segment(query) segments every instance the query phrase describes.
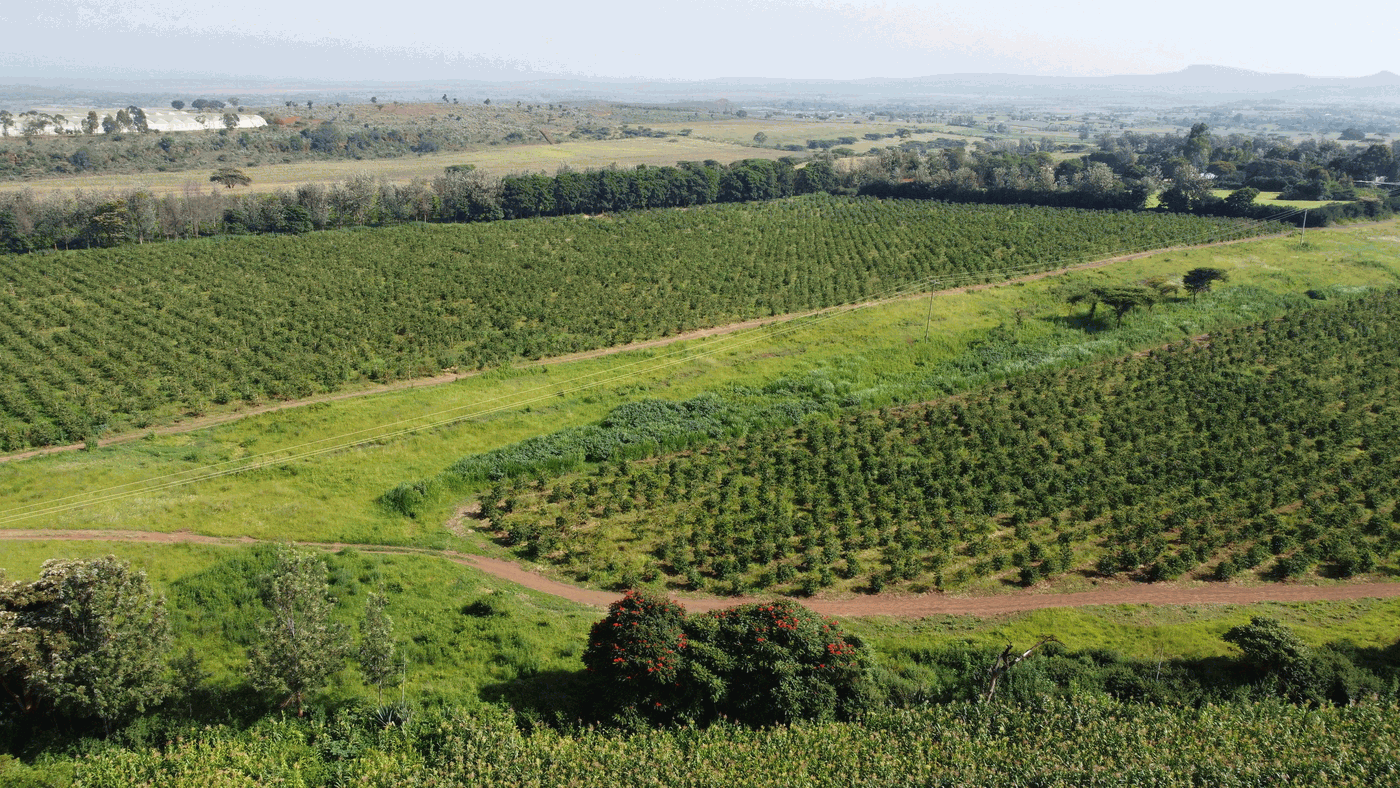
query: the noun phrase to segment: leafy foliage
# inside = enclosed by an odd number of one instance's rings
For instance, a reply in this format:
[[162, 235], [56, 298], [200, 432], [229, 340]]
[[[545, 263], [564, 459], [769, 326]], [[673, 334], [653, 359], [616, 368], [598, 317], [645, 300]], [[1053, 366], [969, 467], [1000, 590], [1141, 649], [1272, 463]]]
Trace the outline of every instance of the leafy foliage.
[[805, 720], [849, 719], [870, 706], [875, 692], [870, 673], [874, 662], [861, 639], [843, 632], [836, 620], [822, 618], [790, 599], [767, 603], [755, 603], [712, 612], [693, 618], [691, 660], [703, 667], [695, 672], [710, 679], [711, 687], [720, 691], [710, 700], [716, 710], [728, 718], [758, 725], [790, 724]]
[[52, 560], [45, 562], [39, 579], [32, 583], [12, 583], [0, 589], [0, 683], [18, 711], [27, 712], [46, 707], [72, 718], [97, 718], [107, 724], [157, 704], [166, 693], [163, 658], [170, 638], [163, 600], [154, 597], [143, 573], [132, 571], [126, 562], [110, 556], [91, 560]]
[[227, 728], [191, 732], [162, 748], [101, 745], [74, 764], [76, 780], [93, 788], [148, 783], [266, 784], [280, 782], [319, 785], [351, 780], [388, 785], [609, 785], [846, 786], [857, 784], [979, 785], [994, 788], [1035, 785], [1118, 786], [1277, 785], [1358, 788], [1388, 783], [1396, 766], [1391, 742], [1400, 736], [1400, 715], [1393, 706], [1377, 704], [1311, 709], [1276, 703], [1230, 703], [1190, 708], [1091, 699], [1041, 699], [1015, 704], [955, 704], [873, 712], [859, 723], [834, 722], [747, 730], [730, 725], [617, 732], [594, 728], [520, 730], [505, 711], [453, 709], [421, 717], [388, 737], [347, 716], [325, 720], [269, 719], [245, 731]]
[[823, 619], [791, 600], [752, 604], [686, 617], [683, 606], [658, 595], [629, 590], [592, 629], [583, 663], [600, 683], [600, 694], [607, 706], [654, 720], [712, 720], [719, 716], [757, 726], [850, 717], [869, 706], [874, 692], [870, 674], [874, 662], [860, 639], [843, 633], [836, 621]]
[[689, 639], [684, 607], [661, 596], [630, 589], [609, 607], [608, 615], [593, 626], [582, 657], [585, 667], [600, 682], [602, 694], [617, 708], [628, 708], [652, 718], [672, 717], [693, 712], [687, 699], [695, 694], [695, 688], [681, 684], [692, 680], [686, 664]]
[[304, 713], [306, 696], [321, 686], [329, 676], [340, 668], [349, 644], [344, 630], [332, 621], [330, 615], [334, 601], [328, 594], [325, 562], [313, 554], [283, 548], [279, 553], [267, 600], [270, 618], [259, 630], [260, 639], [249, 651], [248, 679], [255, 688], [283, 699], [281, 705], [295, 704], [299, 716]]
[[381, 702], [384, 685], [393, 679], [396, 670], [395, 659], [396, 648], [393, 638], [393, 621], [386, 611], [387, 599], [382, 593], [373, 593], [367, 596], [365, 612], [360, 629], [360, 642], [357, 654], [359, 668], [366, 683], [375, 687]]

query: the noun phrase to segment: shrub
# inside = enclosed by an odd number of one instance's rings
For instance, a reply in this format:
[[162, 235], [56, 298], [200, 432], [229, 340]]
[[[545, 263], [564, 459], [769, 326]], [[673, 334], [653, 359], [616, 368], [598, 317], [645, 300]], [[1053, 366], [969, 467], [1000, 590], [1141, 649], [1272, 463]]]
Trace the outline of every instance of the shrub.
[[836, 622], [823, 619], [792, 601], [745, 605], [688, 617], [680, 604], [647, 592], [629, 590], [593, 628], [582, 661], [597, 682], [602, 712], [624, 718], [658, 721], [709, 721], [721, 715], [735, 721], [756, 725], [848, 718], [870, 704], [876, 686], [871, 678], [872, 658], [861, 640], [843, 633]]
[[756, 603], [713, 612], [691, 618], [691, 681], [705, 681], [711, 710], [752, 725], [786, 724], [801, 720], [847, 719], [870, 704], [875, 689], [870, 676], [872, 660], [864, 644], [856, 636], [844, 634], [836, 621], [824, 619], [790, 599], [766, 603]]

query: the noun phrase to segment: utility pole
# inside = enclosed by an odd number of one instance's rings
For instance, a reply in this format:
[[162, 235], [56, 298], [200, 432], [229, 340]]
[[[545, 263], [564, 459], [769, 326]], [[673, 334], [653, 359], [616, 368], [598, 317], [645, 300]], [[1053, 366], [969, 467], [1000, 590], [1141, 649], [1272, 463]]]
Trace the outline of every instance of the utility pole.
[[1306, 222], [1308, 211], [1305, 207], [1300, 237], [1300, 246], [1305, 245], [1306, 226]]
[[931, 322], [931, 318], [934, 295], [938, 284], [937, 279], [930, 284], [933, 289], [930, 290], [929, 302], [927, 311], [925, 332], [923, 340], [926, 342], [928, 338]]

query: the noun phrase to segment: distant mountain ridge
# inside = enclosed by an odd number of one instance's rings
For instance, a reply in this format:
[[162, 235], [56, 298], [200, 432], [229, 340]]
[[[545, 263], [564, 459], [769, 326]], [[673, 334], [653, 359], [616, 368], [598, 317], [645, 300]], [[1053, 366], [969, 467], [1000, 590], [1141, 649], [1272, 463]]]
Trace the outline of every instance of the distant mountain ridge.
[[1195, 65], [1170, 73], [1092, 77], [1033, 76], [999, 73], [960, 73], [904, 77], [879, 77], [844, 80], [754, 77], [730, 77], [701, 80], [662, 80], [525, 75], [516, 80], [473, 80], [455, 79], [382, 82], [243, 78], [237, 76], [152, 78], [126, 81], [107, 78], [42, 80], [44, 87], [5, 85], [0, 76], [0, 106], [22, 94], [31, 100], [41, 95], [110, 93], [194, 95], [239, 92], [254, 97], [290, 97], [318, 95], [336, 100], [362, 100], [372, 95], [403, 100], [435, 99], [445, 91], [456, 92], [464, 98], [485, 96], [550, 100], [603, 100], [657, 103], [726, 100], [752, 104], [788, 100], [854, 103], [891, 102], [929, 103], [955, 99], [1056, 101], [1078, 99], [1149, 104], [1212, 103], [1255, 99], [1313, 103], [1346, 101], [1400, 103], [1400, 76], [1387, 70], [1361, 77], [1320, 77], [1288, 73], [1270, 73], [1213, 65]]

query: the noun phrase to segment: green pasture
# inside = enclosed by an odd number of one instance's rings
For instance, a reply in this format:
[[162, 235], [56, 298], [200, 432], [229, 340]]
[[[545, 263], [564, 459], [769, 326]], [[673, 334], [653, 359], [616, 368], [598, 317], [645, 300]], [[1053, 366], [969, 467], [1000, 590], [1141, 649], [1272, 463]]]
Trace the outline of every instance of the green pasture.
[[[1053, 294], [1058, 278], [958, 294], [915, 298], [722, 336], [583, 361], [493, 372], [448, 383], [289, 409], [189, 433], [155, 435], [123, 444], [8, 463], [0, 476], [0, 526], [8, 528], [93, 528], [191, 532], [216, 536], [499, 549], [471, 534], [465, 541], [443, 527], [460, 501], [443, 502], [414, 519], [390, 513], [374, 500], [398, 483], [433, 477], [458, 458], [566, 427], [595, 422], [620, 403], [646, 398], [680, 400], [733, 384], [756, 385], [784, 376], [820, 373], [846, 381], [858, 395], [877, 400], [881, 381], [961, 353], [994, 329], [1013, 326], [1028, 339], [1055, 334], [1052, 321], [1068, 312]], [[1096, 281], [1130, 283], [1155, 274], [1178, 275], [1196, 266], [1220, 266], [1232, 277], [1221, 293], [1253, 287], [1274, 293], [1300, 293], [1311, 289], [1392, 286], [1400, 280], [1400, 224], [1389, 222], [1308, 233], [1306, 246], [1295, 236], [1202, 249], [1173, 251], [1071, 275]], [[1243, 322], [1264, 316], [1248, 299], [1224, 300], [1235, 305], [1221, 313], [1156, 311], [1128, 316], [1122, 329], [1078, 338], [1095, 357], [1150, 346], [1208, 331], [1212, 321]], [[251, 462], [275, 463], [259, 469], [221, 475]]]
[[[1319, 208], [1330, 204], [1334, 201], [1286, 200], [1279, 199], [1280, 192], [1261, 192], [1255, 199], [1256, 204], [1305, 209]], [[1224, 198], [1229, 196], [1235, 190], [1227, 189], [1214, 189], [1209, 191], [1214, 197]]]

